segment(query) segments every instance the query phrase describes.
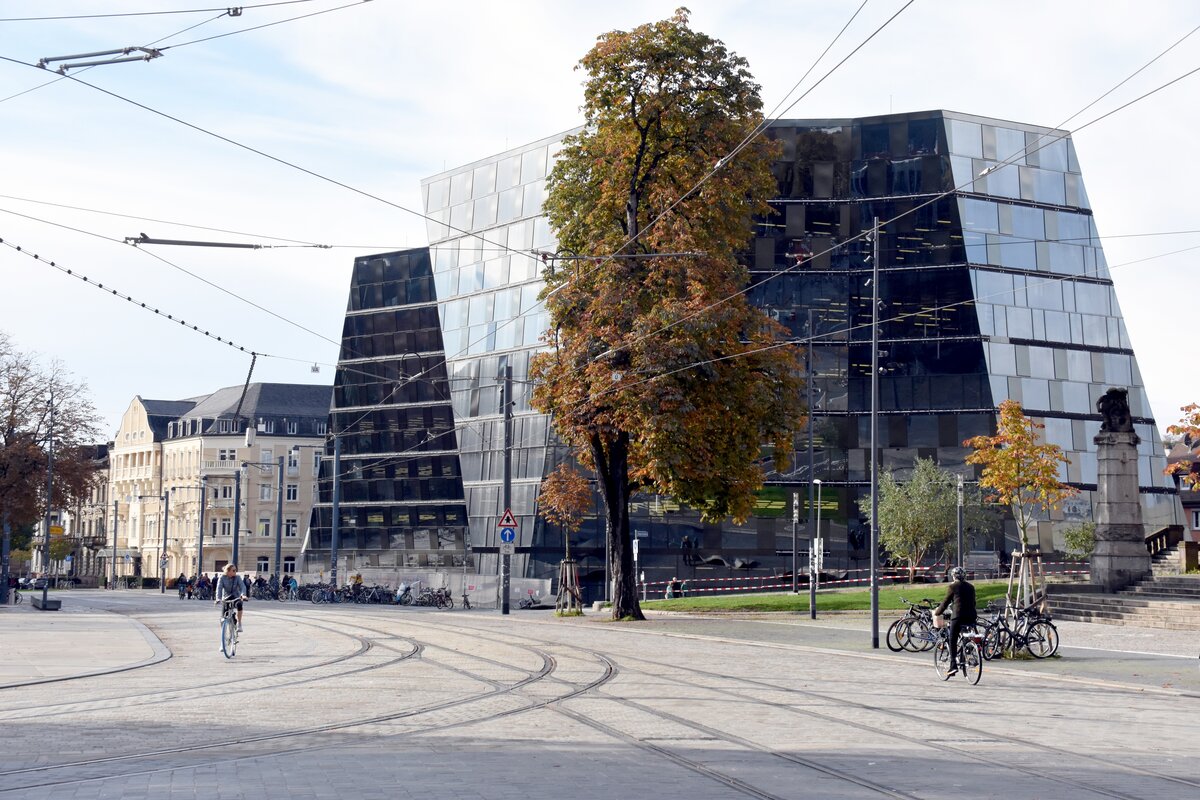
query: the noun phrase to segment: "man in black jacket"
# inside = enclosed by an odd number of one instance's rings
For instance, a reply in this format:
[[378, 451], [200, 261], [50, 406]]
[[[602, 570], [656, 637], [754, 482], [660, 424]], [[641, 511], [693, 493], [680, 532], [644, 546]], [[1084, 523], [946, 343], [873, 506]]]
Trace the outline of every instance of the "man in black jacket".
[[953, 616], [949, 624], [950, 670], [951, 675], [957, 671], [958, 643], [960, 632], [965, 627], [974, 625], [977, 621], [976, 604], [976, 594], [974, 586], [966, 580], [963, 568], [955, 567], [949, 572], [952, 582], [949, 586], [944, 600], [934, 611], [935, 615], [941, 616], [948, 608], [952, 606]]

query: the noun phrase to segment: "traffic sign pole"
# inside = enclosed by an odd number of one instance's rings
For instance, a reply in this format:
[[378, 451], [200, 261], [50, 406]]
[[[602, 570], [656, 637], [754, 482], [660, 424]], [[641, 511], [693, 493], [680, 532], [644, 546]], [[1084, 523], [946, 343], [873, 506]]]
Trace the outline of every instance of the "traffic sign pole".
[[[510, 530], [515, 535], [517, 528], [516, 521], [511, 511], [511, 487], [512, 421], [513, 404], [512, 389], [512, 367], [507, 363], [504, 370], [504, 381], [502, 402], [503, 406], [503, 425], [504, 447], [503, 470], [503, 502], [505, 511], [501, 523], [512, 523], [501, 527]], [[510, 613], [510, 573], [513, 542], [509, 541], [508, 552], [501, 551], [501, 612], [504, 616]]]

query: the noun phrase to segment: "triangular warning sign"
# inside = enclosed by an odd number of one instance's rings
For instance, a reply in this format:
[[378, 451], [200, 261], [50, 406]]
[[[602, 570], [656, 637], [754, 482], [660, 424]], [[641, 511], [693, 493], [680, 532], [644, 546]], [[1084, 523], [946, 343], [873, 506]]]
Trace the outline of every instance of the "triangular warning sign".
[[506, 509], [497, 526], [500, 528], [517, 528], [518, 524], [511, 510], [512, 509]]

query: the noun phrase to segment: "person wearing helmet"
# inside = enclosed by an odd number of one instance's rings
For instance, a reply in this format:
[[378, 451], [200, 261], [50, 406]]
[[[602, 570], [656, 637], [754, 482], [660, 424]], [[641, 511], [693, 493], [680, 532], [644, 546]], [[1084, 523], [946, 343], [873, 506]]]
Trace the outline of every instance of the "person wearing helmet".
[[953, 674], [957, 671], [958, 643], [960, 633], [963, 628], [974, 625], [977, 619], [976, 608], [976, 594], [974, 586], [966, 580], [965, 569], [956, 566], [949, 571], [951, 581], [944, 600], [934, 611], [934, 615], [942, 615], [948, 608], [952, 608], [953, 615], [949, 625], [949, 636], [950, 658], [949, 673]]

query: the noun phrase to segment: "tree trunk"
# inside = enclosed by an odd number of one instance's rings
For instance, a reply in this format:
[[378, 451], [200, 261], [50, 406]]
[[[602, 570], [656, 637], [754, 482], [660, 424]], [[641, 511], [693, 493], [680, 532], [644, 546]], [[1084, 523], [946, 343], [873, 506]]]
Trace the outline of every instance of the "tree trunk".
[[613, 583], [612, 619], [644, 619], [638, 600], [629, 518], [628, 434], [622, 432], [608, 445], [603, 444], [598, 437], [593, 437], [592, 448], [603, 488], [609, 548], [611, 560], [610, 567]]

